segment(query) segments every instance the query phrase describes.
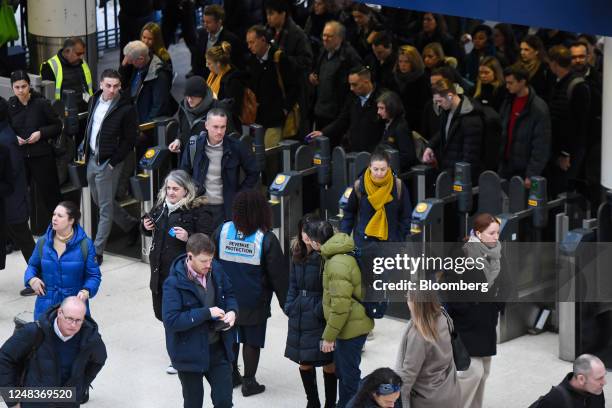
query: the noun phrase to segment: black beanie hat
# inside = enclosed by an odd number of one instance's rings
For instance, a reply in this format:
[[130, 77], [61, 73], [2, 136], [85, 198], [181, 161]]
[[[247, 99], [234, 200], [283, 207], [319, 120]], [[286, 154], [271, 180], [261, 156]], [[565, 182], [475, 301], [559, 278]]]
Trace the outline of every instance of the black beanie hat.
[[187, 96], [205, 97], [208, 93], [208, 87], [204, 78], [200, 76], [192, 76], [186, 80], [185, 86], [185, 90], [184, 95]]

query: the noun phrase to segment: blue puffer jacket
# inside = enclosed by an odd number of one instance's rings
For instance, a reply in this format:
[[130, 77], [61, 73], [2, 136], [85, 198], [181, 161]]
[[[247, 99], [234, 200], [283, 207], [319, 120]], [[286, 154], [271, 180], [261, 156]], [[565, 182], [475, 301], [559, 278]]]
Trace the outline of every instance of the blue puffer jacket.
[[[57, 253], [53, 247], [54, 230], [49, 226], [45, 235], [46, 239], [42, 251], [42, 259], [40, 255], [39, 241], [28, 263], [28, 267], [25, 273], [24, 280], [25, 286], [29, 287], [28, 282], [34, 277], [41, 278], [45, 285], [45, 296], [37, 296], [34, 313], [34, 319], [38, 320], [46, 311], [67, 297], [77, 295], [80, 290], [87, 289], [91, 298], [96, 295], [101, 281], [101, 273], [95, 258], [96, 253], [92, 242], [87, 236], [84, 230], [77, 223], [73, 237], [66, 245], [66, 250], [59, 259]], [[88, 245], [87, 260], [83, 259], [81, 240], [87, 240]]]
[[[165, 329], [166, 345], [173, 367], [179, 371], [203, 373], [208, 371], [210, 360], [208, 337], [209, 324], [213, 323], [209, 309], [204, 306], [195, 283], [188, 278], [185, 262], [187, 255], [185, 254], [175, 259], [170, 269], [170, 275], [164, 283], [163, 288], [162, 314]], [[238, 305], [231, 284], [220, 263], [213, 260], [212, 269], [212, 283], [215, 289], [215, 305], [226, 312], [233, 311], [238, 315]], [[232, 347], [234, 339], [235, 329], [228, 330], [219, 332], [221, 337], [228, 361], [234, 361]]]
[[[347, 207], [344, 211], [344, 216], [341, 223], [340, 231], [350, 235], [352, 231], [355, 245], [360, 248], [370, 240], [375, 240], [377, 239], [366, 236], [365, 231], [367, 224], [375, 213], [374, 209], [368, 200], [362, 173], [359, 179], [359, 183], [355, 183], [360, 192], [360, 198], [358, 198], [354, 188], [348, 199]], [[398, 199], [397, 178], [394, 177], [394, 184], [392, 192], [393, 200], [385, 205], [388, 227], [388, 242], [403, 242], [410, 229], [412, 211], [412, 207], [409, 190], [405, 183], [402, 182], [401, 193]]]

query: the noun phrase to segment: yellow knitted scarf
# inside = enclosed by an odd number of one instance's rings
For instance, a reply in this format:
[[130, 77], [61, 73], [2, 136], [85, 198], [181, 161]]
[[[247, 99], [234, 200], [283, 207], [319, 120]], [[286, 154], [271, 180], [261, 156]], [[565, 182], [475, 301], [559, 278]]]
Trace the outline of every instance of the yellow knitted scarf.
[[218, 99], [218, 94], [220, 90], [221, 82], [224, 75], [230, 70], [231, 66], [227, 65], [226, 67], [222, 68], [219, 74], [215, 74], [211, 71], [207, 79], [207, 84], [211, 90], [213, 94], [214, 99]]
[[365, 188], [367, 195], [369, 201], [376, 213], [372, 216], [365, 229], [366, 236], [374, 237], [385, 242], [388, 238], [388, 224], [385, 205], [392, 201], [393, 176], [390, 169], [381, 181], [374, 181], [371, 174], [370, 168], [367, 168], [364, 177]]

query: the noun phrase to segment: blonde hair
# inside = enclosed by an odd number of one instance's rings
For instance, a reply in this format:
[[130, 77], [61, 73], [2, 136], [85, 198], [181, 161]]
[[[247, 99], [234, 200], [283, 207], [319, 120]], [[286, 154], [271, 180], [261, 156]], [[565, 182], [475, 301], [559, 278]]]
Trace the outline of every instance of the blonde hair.
[[437, 329], [437, 321], [441, 311], [441, 306], [435, 292], [422, 290], [408, 291], [408, 300], [411, 313], [411, 320], [420, 335], [428, 342], [433, 343], [437, 341], [439, 337]]
[[[424, 63], [420, 53], [415, 47], [408, 45], [400, 46], [398, 52], [398, 56], [406, 56], [411, 66], [411, 72], [420, 72], [424, 70]], [[394, 70], [399, 71], [399, 57]]]
[[443, 48], [441, 44], [437, 42], [433, 42], [426, 45], [423, 49], [423, 56], [427, 50], [432, 51], [439, 61], [445, 61], [446, 56], [445, 55]]
[[165, 178], [162, 188], [159, 190], [157, 200], [157, 205], [163, 205], [165, 201], [167, 192], [166, 189], [169, 181], [172, 181], [187, 191], [185, 197], [179, 201], [179, 207], [189, 208], [196, 197], [196, 188], [190, 175], [185, 170], [173, 170]]
[[140, 39], [145, 31], [149, 31], [153, 37], [153, 44], [152, 49], [154, 54], [158, 57], [164, 62], [170, 61], [170, 55], [165, 46], [162, 35], [161, 27], [157, 23], [153, 22], [149, 22], [144, 25], [140, 33]]
[[[484, 66], [492, 70], [494, 74], [494, 79], [492, 83], [493, 87], [497, 89], [504, 84], [504, 77], [502, 68], [499, 62], [496, 57], [491, 56], [487, 56], [482, 59], [478, 67]], [[474, 97], [479, 97], [481, 93], [482, 88], [482, 84], [480, 79], [480, 75], [478, 75]]]
[[231, 65], [231, 44], [225, 41], [218, 45], [212, 47], [206, 51], [206, 59], [214, 63], [218, 63], [223, 66]]

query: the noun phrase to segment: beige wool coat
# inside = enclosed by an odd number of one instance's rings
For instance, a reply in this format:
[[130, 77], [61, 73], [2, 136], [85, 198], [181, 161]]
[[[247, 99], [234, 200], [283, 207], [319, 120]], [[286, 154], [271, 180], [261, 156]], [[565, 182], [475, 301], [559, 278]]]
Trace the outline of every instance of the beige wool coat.
[[460, 393], [453, 356], [450, 334], [446, 318], [441, 313], [437, 321], [437, 328], [439, 336], [437, 342], [431, 343], [424, 339], [410, 320], [402, 336], [396, 362], [395, 372], [402, 378], [401, 398], [404, 408], [460, 408]]

